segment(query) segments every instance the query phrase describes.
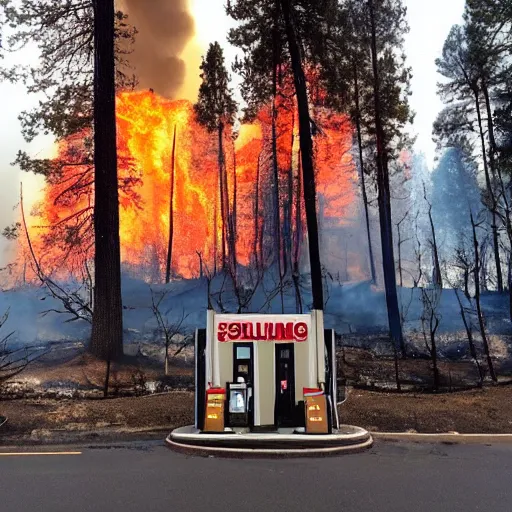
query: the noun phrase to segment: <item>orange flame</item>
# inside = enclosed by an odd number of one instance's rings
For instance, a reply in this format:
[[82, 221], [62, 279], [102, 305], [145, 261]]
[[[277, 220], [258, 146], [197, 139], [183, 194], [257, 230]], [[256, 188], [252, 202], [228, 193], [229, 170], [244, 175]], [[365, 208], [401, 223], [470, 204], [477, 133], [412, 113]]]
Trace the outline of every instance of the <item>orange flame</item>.
[[[173, 134], [176, 129], [176, 142], [174, 176], [174, 240], [172, 254], [173, 275], [189, 278], [199, 276], [200, 258], [211, 269], [221, 243], [218, 193], [217, 139], [197, 123], [191, 102], [185, 100], [173, 101], [165, 99], [149, 91], [119, 93], [117, 100], [118, 142], [120, 189], [120, 232], [122, 259], [126, 267], [152, 283], [161, 281], [164, 275], [169, 237]], [[87, 150], [87, 134], [81, 134], [60, 142], [58, 162], [62, 164], [58, 179], [49, 181], [38, 209], [41, 226], [29, 228], [38, 252], [46, 254], [46, 264], [74, 272], [80, 259], [91, 259], [92, 232], [85, 233], [85, 217], [91, 213], [92, 195], [92, 173], [86, 165], [81, 165], [78, 155]], [[261, 209], [267, 205], [272, 183], [270, 109], [266, 106], [252, 124], [242, 124], [236, 138], [227, 131], [225, 144], [230, 210], [235, 210], [235, 179], [236, 195], [237, 259], [243, 265], [249, 265], [254, 258], [256, 178], [259, 169], [258, 197]], [[314, 117], [321, 130], [315, 137], [315, 154], [321, 213], [332, 224], [342, 226], [348, 209], [355, 199], [354, 175], [355, 171], [349, 152], [352, 142], [352, 128], [346, 116], [319, 108]], [[281, 218], [284, 223], [286, 205], [292, 202], [299, 162], [298, 126], [292, 105], [279, 114], [277, 123]], [[63, 242], [51, 244], [55, 226], [64, 226], [71, 216], [77, 227], [83, 221], [81, 236], [86, 237], [73, 257]], [[78, 180], [78, 184], [72, 192], [76, 200], [66, 199], [67, 188]]]

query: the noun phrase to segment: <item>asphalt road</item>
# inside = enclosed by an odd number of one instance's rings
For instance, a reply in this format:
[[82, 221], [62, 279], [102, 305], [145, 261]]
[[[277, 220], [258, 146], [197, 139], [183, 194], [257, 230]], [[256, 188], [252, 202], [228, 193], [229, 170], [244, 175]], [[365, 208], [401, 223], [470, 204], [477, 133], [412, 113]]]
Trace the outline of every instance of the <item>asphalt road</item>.
[[512, 499], [512, 446], [441, 445], [380, 443], [366, 453], [325, 459], [239, 460], [188, 457], [173, 453], [159, 443], [141, 443], [115, 447], [66, 447], [59, 450], [81, 451], [81, 455], [13, 456], [0, 455], [0, 512], [7, 512], [190, 512], [334, 512], [465, 512], [499, 510], [510, 510]]

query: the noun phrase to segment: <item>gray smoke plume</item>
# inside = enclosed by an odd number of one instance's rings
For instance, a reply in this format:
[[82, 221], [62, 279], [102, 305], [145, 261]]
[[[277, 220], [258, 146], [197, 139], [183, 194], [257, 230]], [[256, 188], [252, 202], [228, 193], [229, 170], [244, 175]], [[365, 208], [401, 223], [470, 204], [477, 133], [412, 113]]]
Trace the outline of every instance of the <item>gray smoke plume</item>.
[[139, 81], [139, 89], [152, 89], [157, 93], [172, 99], [183, 84], [186, 72], [186, 63], [178, 57], [184, 49], [187, 43], [194, 35], [194, 20], [188, 9], [188, 0], [121, 0], [118, 7], [129, 16], [128, 22], [138, 30], [133, 53], [129, 56], [129, 60]]

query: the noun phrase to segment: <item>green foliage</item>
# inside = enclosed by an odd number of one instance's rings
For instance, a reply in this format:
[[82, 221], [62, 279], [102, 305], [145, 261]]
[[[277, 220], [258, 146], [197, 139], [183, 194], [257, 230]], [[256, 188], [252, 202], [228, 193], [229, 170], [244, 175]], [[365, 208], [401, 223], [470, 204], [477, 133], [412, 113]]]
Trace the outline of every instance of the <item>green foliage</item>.
[[[35, 109], [20, 114], [23, 135], [27, 141], [32, 141], [39, 133], [52, 134], [60, 139], [92, 126], [93, 42], [93, 23], [92, 0], [0, 0], [5, 13], [3, 24], [10, 34], [3, 43], [6, 51], [14, 52], [36, 45], [39, 55], [38, 64], [31, 66], [16, 65], [0, 70], [0, 77], [11, 82], [24, 84], [29, 94], [39, 94], [43, 97]], [[127, 74], [128, 69], [124, 58], [135, 35], [135, 30], [128, 26], [125, 15], [120, 11], [116, 14], [117, 28], [117, 80], [120, 88], [132, 85], [134, 79]]]
[[[243, 59], [235, 61], [234, 70], [242, 76], [243, 80], [242, 96], [247, 105], [245, 112], [247, 120], [253, 118], [261, 107], [275, 95], [275, 82], [279, 85], [291, 76], [291, 64], [287, 43], [284, 20], [278, 0], [229, 0], [225, 12], [237, 22], [237, 27], [230, 30], [228, 37], [229, 42], [243, 52]], [[306, 66], [326, 65], [335, 27], [337, 12], [337, 2], [333, 0], [295, 0], [293, 4], [294, 26], [302, 53], [302, 60]]]
[[194, 108], [199, 122], [203, 125], [211, 132], [215, 131], [221, 126], [233, 125], [237, 109], [237, 105], [232, 96], [232, 93], [229, 87], [229, 76], [225, 66], [223, 51], [218, 42], [210, 44], [207, 54], [200, 65], [202, 82], [200, 86], [198, 101]]

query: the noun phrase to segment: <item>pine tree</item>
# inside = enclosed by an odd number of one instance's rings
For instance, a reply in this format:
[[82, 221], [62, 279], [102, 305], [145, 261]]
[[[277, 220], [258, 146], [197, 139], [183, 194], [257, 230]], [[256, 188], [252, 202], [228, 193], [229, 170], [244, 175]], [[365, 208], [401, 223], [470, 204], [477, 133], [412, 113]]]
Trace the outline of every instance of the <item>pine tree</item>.
[[442, 57], [436, 61], [439, 73], [445, 77], [448, 81], [439, 85], [439, 92], [442, 98], [449, 106], [437, 121], [434, 128], [440, 138], [460, 137], [460, 133], [468, 133], [475, 128], [477, 133], [485, 179], [486, 189], [484, 201], [492, 216], [491, 226], [497, 286], [499, 292], [503, 292], [502, 266], [500, 256], [499, 229], [499, 214], [497, 180], [497, 170], [495, 165], [494, 150], [489, 150], [489, 144], [486, 140], [485, 113], [488, 109], [486, 78], [487, 73], [478, 55], [478, 51], [475, 45], [475, 41], [470, 38], [464, 27], [454, 25], [444, 45]]
[[[386, 82], [391, 87], [391, 91], [399, 95], [400, 85], [393, 80], [393, 73], [396, 63], [393, 48], [379, 45], [378, 28], [383, 28], [383, 21], [388, 18], [384, 9], [380, 12], [375, 9], [374, 0], [368, 0], [369, 12], [369, 18], [371, 29], [371, 49], [373, 73], [374, 111], [376, 147], [377, 181], [381, 239], [385, 287], [389, 327], [392, 341], [405, 358], [405, 351], [397, 292], [392, 229], [389, 161], [395, 126], [393, 115], [389, 115], [397, 104], [391, 100], [392, 94], [388, 96], [383, 94]], [[405, 10], [402, 6], [400, 0], [389, 2], [391, 7], [389, 21], [396, 21], [399, 28], [404, 22]]]
[[[119, 264], [117, 201], [117, 181], [115, 159], [115, 117], [112, 125], [112, 111], [115, 86], [128, 86], [134, 82], [128, 75], [124, 60], [125, 53], [136, 32], [126, 24], [126, 17], [120, 12], [114, 12], [113, 5], [93, 5], [93, 0], [25, 0], [19, 1], [1, 0], [5, 11], [5, 23], [9, 24], [11, 34], [4, 44], [11, 52], [35, 43], [40, 55], [38, 65], [32, 68], [17, 65], [1, 70], [2, 79], [25, 85], [28, 92], [42, 94], [43, 98], [37, 107], [20, 115], [23, 135], [28, 142], [41, 133], [54, 135], [58, 139], [79, 136], [83, 141], [81, 152], [71, 151], [56, 161], [34, 159], [23, 153], [18, 154], [17, 162], [23, 170], [43, 174], [50, 183], [59, 183], [65, 168], [73, 166], [79, 171], [68, 184], [64, 184], [59, 199], [71, 204], [83, 194], [92, 194], [92, 187], [95, 181], [95, 195], [99, 202], [94, 204], [94, 218], [97, 243], [95, 281], [95, 315], [91, 347], [96, 355], [106, 358], [114, 358], [122, 353], [122, 333]], [[65, 243], [83, 247], [84, 254], [88, 252], [93, 220], [90, 210], [77, 212], [60, 225], [68, 227], [54, 233]], [[95, 80], [94, 66], [95, 58], [95, 8], [100, 8], [103, 26], [96, 26], [106, 45], [101, 65], [110, 66], [108, 72], [112, 77], [101, 74], [101, 83]], [[95, 120], [97, 130], [106, 130], [104, 137], [94, 134], [100, 149], [108, 139], [108, 145], [97, 163], [92, 141], [94, 111], [100, 115], [100, 120]], [[101, 89], [96, 96], [104, 99], [103, 107], [94, 108], [94, 86]], [[110, 116], [107, 122], [101, 121], [101, 114]], [[95, 172], [95, 167], [101, 164], [101, 171]], [[127, 183], [134, 184], [133, 180], [128, 178]]]
[[118, 197], [115, 82], [115, 69], [114, 0], [94, 0], [94, 38], [95, 56], [94, 79], [94, 139], [95, 191], [94, 214], [95, 246], [95, 267], [94, 306], [92, 323], [91, 350], [94, 355], [109, 361], [118, 358], [123, 354], [123, 333], [119, 223], [119, 202]]
[[233, 98], [229, 85], [229, 76], [225, 66], [223, 51], [218, 42], [210, 44], [206, 56], [200, 65], [202, 82], [200, 86], [198, 101], [195, 106], [195, 111], [199, 122], [210, 132], [216, 132], [218, 137], [218, 158], [219, 188], [223, 242], [223, 267], [226, 263], [226, 250], [225, 243], [227, 242], [232, 272], [236, 271], [236, 258], [235, 235], [229, 207], [228, 181], [225, 157], [224, 144], [225, 130], [233, 126], [237, 109], [237, 105]]
[[432, 188], [431, 197], [434, 222], [444, 259], [448, 260], [453, 257], [460, 238], [471, 239], [471, 226], [468, 216], [468, 209], [476, 215], [480, 197], [480, 190], [478, 186], [476, 166], [470, 155], [466, 154], [464, 148], [452, 147], [445, 151], [432, 175]]
[[300, 142], [300, 152], [309, 246], [313, 300], [313, 310], [323, 310], [322, 269], [321, 265], [316, 204], [317, 202], [313, 155], [312, 127], [305, 66], [313, 66], [320, 63], [326, 55], [326, 44], [337, 3], [333, 0], [320, 0], [313, 2], [306, 0], [254, 0], [248, 1], [235, 0], [228, 1], [227, 13], [238, 22], [238, 26], [230, 32], [229, 41], [244, 51], [243, 74], [245, 84], [256, 105], [263, 99], [271, 100], [274, 92], [276, 65], [293, 80], [298, 117]]

